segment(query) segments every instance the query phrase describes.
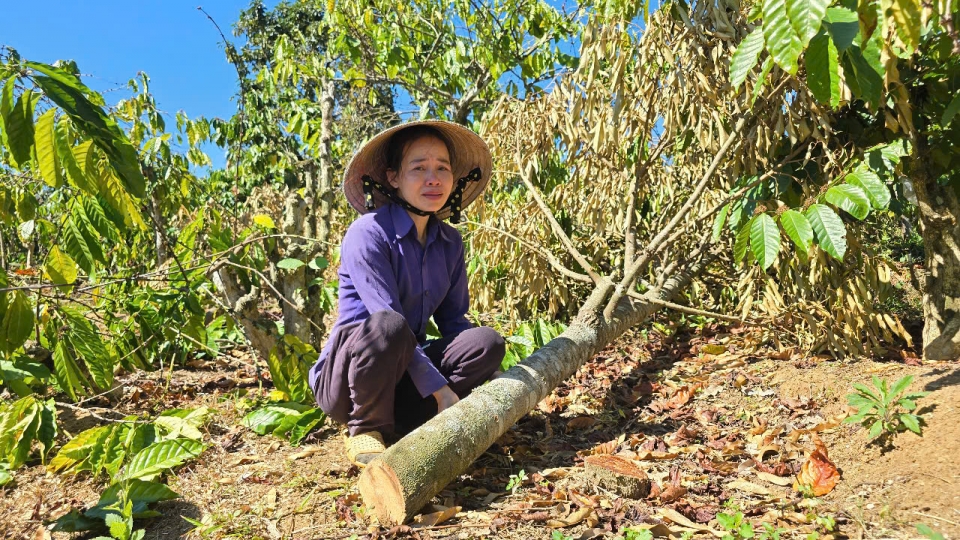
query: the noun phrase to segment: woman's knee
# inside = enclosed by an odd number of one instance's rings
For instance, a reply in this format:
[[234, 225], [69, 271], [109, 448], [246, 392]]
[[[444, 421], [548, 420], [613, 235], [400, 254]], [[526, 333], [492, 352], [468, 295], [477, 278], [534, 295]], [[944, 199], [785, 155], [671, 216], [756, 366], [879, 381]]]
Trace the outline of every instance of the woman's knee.
[[369, 318], [364, 322], [359, 350], [365, 353], [379, 356], [385, 355], [399, 359], [410, 357], [416, 345], [416, 339], [405, 318], [397, 312], [386, 310], [371, 314]]
[[484, 358], [497, 365], [501, 363], [504, 357], [506, 345], [505, 340], [497, 331], [489, 327], [479, 327], [474, 329], [476, 342], [477, 346], [482, 352]]

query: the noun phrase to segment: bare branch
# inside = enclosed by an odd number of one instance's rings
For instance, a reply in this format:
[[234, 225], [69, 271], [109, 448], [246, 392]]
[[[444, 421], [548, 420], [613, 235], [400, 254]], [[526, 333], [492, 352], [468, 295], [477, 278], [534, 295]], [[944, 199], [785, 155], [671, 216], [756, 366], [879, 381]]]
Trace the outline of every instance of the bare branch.
[[608, 318], [612, 316], [617, 304], [635, 280], [640, 270], [648, 264], [652, 255], [658, 251], [664, 241], [687, 215], [696, 203], [702, 196], [723, 159], [736, 141], [740, 140], [740, 136], [747, 121], [747, 117], [741, 117], [730, 134], [719, 149], [693, 192], [684, 204], [671, 220], [650, 242], [641, 254], [629, 267], [622, 281], [616, 286], [604, 311], [604, 316]]
[[545, 259], [552, 267], [565, 276], [577, 281], [588, 283], [593, 283], [593, 281], [587, 274], [581, 274], [569, 269], [561, 264], [549, 251], [538, 247], [504, 230], [475, 221], [464, 221], [465, 224], [472, 225], [498, 233], [515, 241], [524, 247]]
[[594, 283], [599, 284], [601, 280], [601, 276], [595, 272], [590, 264], [586, 259], [583, 254], [578, 251], [571, 240], [557, 221], [549, 207], [540, 195], [539, 190], [532, 183], [531, 178], [534, 173], [534, 166], [531, 162], [520, 176], [529, 191], [540, 209], [548, 221], [555, 235], [559, 238], [569, 254], [573, 257], [589, 276]]

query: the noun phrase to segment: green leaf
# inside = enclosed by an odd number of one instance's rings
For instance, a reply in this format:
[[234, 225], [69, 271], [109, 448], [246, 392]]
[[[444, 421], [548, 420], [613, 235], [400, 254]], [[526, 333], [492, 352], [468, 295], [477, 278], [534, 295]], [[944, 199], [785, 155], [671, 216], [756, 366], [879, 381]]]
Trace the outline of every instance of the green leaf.
[[786, 0], [763, 0], [763, 20], [762, 25], [767, 49], [775, 61], [783, 70], [792, 75], [796, 75], [798, 68], [798, 59], [802, 49], [801, 38], [794, 28], [788, 15]]
[[868, 438], [873, 439], [877, 438], [881, 433], [883, 429], [883, 424], [882, 420], [876, 420], [870, 428], [868, 432]]
[[957, 93], [947, 106], [941, 118], [940, 124], [944, 128], [948, 126], [954, 117], [960, 110], [960, 93]]
[[65, 217], [59, 240], [63, 248], [87, 274], [92, 274], [96, 262], [104, 258], [99, 241], [86, 229], [86, 225], [83, 221], [77, 220], [74, 213]]
[[328, 261], [323, 257], [319, 256], [312, 260], [308, 263], [308, 267], [316, 271], [320, 271], [328, 266]]
[[78, 162], [74, 151], [70, 146], [68, 141], [69, 133], [69, 122], [65, 121], [60, 121], [55, 128], [55, 141], [57, 153], [66, 173], [67, 182], [74, 187], [92, 195], [97, 193], [96, 185], [87, 177], [83, 169]]
[[810, 41], [818, 32], [830, 1], [828, 0], [786, 0], [786, 7], [790, 22], [794, 30], [799, 37], [803, 48], [806, 48]]
[[839, 58], [836, 46], [831, 38], [826, 34], [821, 32], [810, 42], [809, 47], [804, 56], [808, 84], [812, 93], [820, 103], [834, 107], [838, 107], [841, 97], [841, 82], [839, 72]]
[[897, 396], [903, 392], [911, 384], [913, 380], [913, 376], [907, 375], [900, 379], [891, 387], [890, 392], [891, 396]]
[[248, 427], [255, 432], [261, 435], [273, 432], [287, 417], [292, 415], [298, 417], [303, 413], [312, 409], [311, 407], [297, 403], [289, 402], [282, 402], [268, 405], [247, 414], [242, 421], [243, 425]]
[[54, 373], [59, 385], [70, 397], [73, 401], [77, 401], [78, 396], [85, 395], [85, 387], [89, 386], [89, 382], [84, 375], [67, 347], [67, 341], [64, 339], [58, 342], [53, 352], [54, 368]]
[[133, 456], [120, 477], [121, 480], [136, 479], [147, 479], [166, 471], [200, 455], [206, 447], [202, 442], [187, 439], [173, 439], [155, 443], [142, 450]]
[[734, 253], [735, 261], [738, 263], [742, 262], [746, 256], [750, 242], [750, 235], [752, 224], [755, 218], [752, 218], [746, 222], [737, 234], [734, 247]]
[[86, 96], [92, 94], [75, 76], [51, 66], [35, 63], [27, 63], [31, 67], [47, 76], [34, 76], [33, 80], [41, 87], [45, 95], [67, 113], [81, 131], [91, 138], [106, 155], [123, 182], [125, 188], [135, 197], [142, 198], [145, 194], [145, 181], [140, 170], [137, 153], [116, 122], [99, 107], [90, 102]]
[[50, 251], [47, 257], [47, 261], [44, 268], [45, 273], [54, 284], [59, 285], [66, 285], [61, 289], [68, 292], [73, 284], [77, 281], [78, 273], [77, 263], [67, 254], [59, 249], [59, 247], [54, 246]]
[[869, 213], [870, 207], [870, 200], [861, 188], [851, 184], [842, 184], [831, 187], [825, 194], [824, 198], [826, 201], [842, 209], [859, 220], [865, 219]]
[[195, 409], [177, 409], [164, 412], [154, 420], [154, 424], [161, 428], [166, 432], [162, 439], [188, 438], [195, 440], [202, 440], [203, 435], [199, 429], [206, 423], [213, 411], [207, 407], [202, 407]]
[[859, 18], [857, 12], [843, 7], [832, 7], [827, 9], [826, 16], [828, 30], [838, 51], [842, 52], [851, 46], [860, 29], [859, 24]]
[[14, 75], [9, 77], [5, 80], [0, 97], [0, 139], [5, 147], [9, 147], [9, 143], [7, 133], [8, 130], [6, 120], [10, 115], [14, 107], [14, 93], [15, 87], [18, 77]]
[[921, 428], [917, 416], [910, 414], [900, 414], [899, 418], [902, 424], [908, 429], [913, 432], [917, 434], [921, 434]]
[[13, 291], [12, 298], [7, 305], [0, 323], [0, 350], [11, 353], [24, 344], [29, 337], [34, 327], [34, 311], [27, 295], [22, 291]]
[[923, 523], [916, 523], [915, 526], [917, 530], [921, 535], [930, 540], [944, 540], [944, 536], [940, 533], [932, 530], [929, 526]]
[[819, 245], [830, 255], [836, 259], [842, 261], [847, 247], [845, 238], [846, 230], [841, 218], [828, 206], [821, 204], [813, 204], [804, 213], [814, 232]]
[[36, 124], [35, 142], [38, 165], [44, 182], [54, 189], [63, 186], [64, 180], [61, 170], [60, 160], [57, 152], [55, 130], [55, 109], [50, 109], [38, 118]]
[[297, 446], [302, 442], [305, 437], [322, 425], [326, 418], [326, 414], [321, 409], [317, 408], [302, 414], [291, 429], [289, 438], [292, 445]]
[[53, 397], [40, 405], [40, 423], [37, 433], [37, 439], [41, 447], [41, 460], [45, 463], [49, 452], [52, 450], [58, 430], [56, 410]]
[[849, 47], [844, 53], [845, 70], [853, 74], [853, 81], [848, 73], [845, 77], [855, 96], [875, 106], [879, 104], [883, 90], [883, 80], [884, 70], [880, 60], [880, 51], [874, 41], [870, 40], [866, 49], [862, 49], [856, 45]]
[[887, 209], [891, 199], [890, 191], [876, 173], [871, 170], [865, 168], [861, 168], [849, 174], [845, 178], [845, 182], [858, 187], [867, 195], [873, 208], [880, 210]]
[[7, 136], [7, 145], [11, 157], [18, 169], [31, 160], [31, 150], [34, 145], [34, 109], [36, 102], [32, 90], [26, 90], [20, 95], [12, 109], [4, 119]]
[[765, 57], [765, 59], [761, 67], [761, 71], [754, 86], [751, 91], [750, 102], [750, 107], [752, 108], [760, 94], [760, 92], [765, 84], [768, 76], [772, 70], [774, 63], [772, 56]]
[[95, 383], [100, 390], [105, 390], [111, 388], [113, 381], [113, 360], [102, 340], [91, 322], [80, 313], [66, 309], [62, 309], [69, 323], [69, 329], [67, 333], [71, 344], [79, 355], [84, 361]]
[[107, 488], [102, 494], [96, 506], [102, 508], [110, 507], [120, 502], [122, 495], [126, 495], [126, 500], [133, 502], [135, 506], [139, 503], [145, 505], [179, 498], [181, 496], [162, 483], [135, 479], [116, 483]]
[[112, 242], [117, 243], [121, 241], [119, 232], [113, 222], [109, 219], [100, 203], [94, 197], [82, 197], [82, 210], [84, 215], [89, 223], [100, 236]]
[[725, 223], [730, 210], [730, 206], [731, 205], [727, 204], [720, 210], [714, 221], [712, 239], [715, 243], [721, 237], [722, 229]]
[[780, 223], [788, 237], [792, 240], [799, 250], [808, 255], [814, 239], [814, 234], [810, 224], [806, 217], [801, 213], [795, 210], [790, 209], [783, 212], [780, 217]]
[[278, 262], [276, 265], [279, 268], [292, 271], [297, 269], [305, 265], [305, 263], [298, 259], [291, 258], [287, 258]]
[[746, 79], [749, 74], [758, 63], [760, 54], [763, 50], [764, 46], [764, 38], [762, 26], [754, 28], [740, 44], [732, 56], [730, 67], [730, 78], [731, 84], [735, 89], [740, 87]]
[[51, 531], [56, 532], [64, 532], [71, 533], [90, 530], [97, 528], [102, 528], [104, 524], [102, 519], [96, 519], [84, 516], [77, 509], [71, 509], [70, 512], [57, 519]]
[[751, 250], [760, 266], [765, 270], [769, 268], [775, 261], [779, 252], [780, 246], [780, 239], [779, 230], [774, 220], [770, 215], [763, 213], [756, 216], [752, 221], [750, 231], [750, 240]]

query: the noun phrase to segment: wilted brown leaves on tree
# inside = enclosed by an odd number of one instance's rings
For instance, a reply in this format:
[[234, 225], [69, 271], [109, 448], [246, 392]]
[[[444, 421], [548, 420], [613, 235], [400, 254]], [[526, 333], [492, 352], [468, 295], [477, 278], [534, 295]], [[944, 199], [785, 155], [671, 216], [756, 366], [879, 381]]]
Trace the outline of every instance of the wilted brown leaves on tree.
[[[812, 261], [800, 254], [781, 254], [770, 278], [754, 267], [741, 268], [732, 261], [733, 239], [713, 222], [724, 206], [787, 169], [819, 171], [825, 179], [842, 174], [852, 158], [830, 129], [831, 114], [799, 82], [775, 67], [753, 74], [739, 90], [729, 85], [728, 59], [749, 28], [738, 6], [697, 2], [688, 11], [678, 5], [656, 12], [643, 32], [624, 22], [593, 17], [584, 33], [579, 68], [561, 78], [545, 92], [520, 99], [505, 97], [484, 117], [483, 129], [496, 158], [495, 188], [470, 228], [470, 241], [479, 271], [473, 275], [471, 291], [481, 310], [495, 307], [521, 319], [535, 313], [568, 314], [579, 305], [600, 274], [618, 282], [631, 264], [650, 249], [649, 264], [639, 269], [639, 290], [663, 284], [668, 277], [705, 252], [718, 258], [710, 271], [695, 279], [687, 301], [709, 310], [732, 313], [788, 331], [782, 340], [843, 356], [879, 350], [880, 342], [909, 338], [897, 319], [876, 309], [889, 292], [889, 272], [876, 258], [851, 246], [852, 269], [830, 263], [818, 248], [811, 250]], [[726, 154], [704, 192], [685, 205], [719, 154]], [[680, 211], [684, 214], [677, 230], [656, 246], [648, 245]], [[775, 209], [783, 203], [772, 197], [744, 208], [745, 216]], [[821, 178], [800, 179], [805, 200], [819, 194]], [[739, 139], [735, 135], [737, 120], [745, 120]], [[736, 141], [722, 148], [732, 133]]]

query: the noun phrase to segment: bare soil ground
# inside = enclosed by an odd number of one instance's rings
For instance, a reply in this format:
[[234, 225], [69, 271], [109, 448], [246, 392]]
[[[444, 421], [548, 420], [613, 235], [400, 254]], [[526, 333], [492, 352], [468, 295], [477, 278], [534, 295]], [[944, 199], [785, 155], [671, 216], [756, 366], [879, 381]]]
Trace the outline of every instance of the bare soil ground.
[[[782, 538], [921, 538], [914, 525], [922, 522], [949, 539], [960, 538], [960, 363], [913, 365], [891, 361], [842, 362], [758, 349], [749, 333], [707, 330], [681, 339], [628, 336], [603, 351], [508, 432], [457, 481], [446, 488], [416, 522], [387, 530], [369, 518], [356, 491], [358, 471], [345, 460], [339, 426], [326, 425], [299, 448], [272, 436], [260, 437], [239, 425], [249, 398], [263, 396], [270, 389], [257, 386], [250, 357], [240, 354], [184, 369], [123, 375], [123, 399], [98, 403], [97, 415], [115, 419], [118, 414], [157, 413], [166, 408], [209, 406], [219, 413], [207, 427], [208, 450], [167, 478], [182, 499], [156, 505], [163, 517], [137, 522], [149, 538], [432, 538], [581, 539], [625, 536], [625, 527], [650, 529], [655, 536], [721, 537], [724, 532], [716, 514], [742, 512], [758, 533], [768, 527]], [[96, 502], [105, 480], [49, 474], [38, 464], [17, 470], [15, 487], [0, 490], [0, 536], [7, 538], [46, 538], [45, 521]], [[872, 375], [892, 381], [908, 374], [916, 376], [911, 389], [931, 392], [920, 401], [925, 422], [922, 436], [900, 432], [885, 445], [868, 443], [864, 428], [839, 422], [849, 412], [845, 400], [854, 382], [869, 382]], [[617, 454], [638, 463], [654, 482], [650, 498], [630, 500], [593, 484], [583, 474], [583, 457], [592, 454]], [[792, 488], [793, 481], [819, 436], [842, 475], [834, 490], [821, 497], [806, 498]], [[61, 411], [66, 437], [102, 422], [85, 412]]]

